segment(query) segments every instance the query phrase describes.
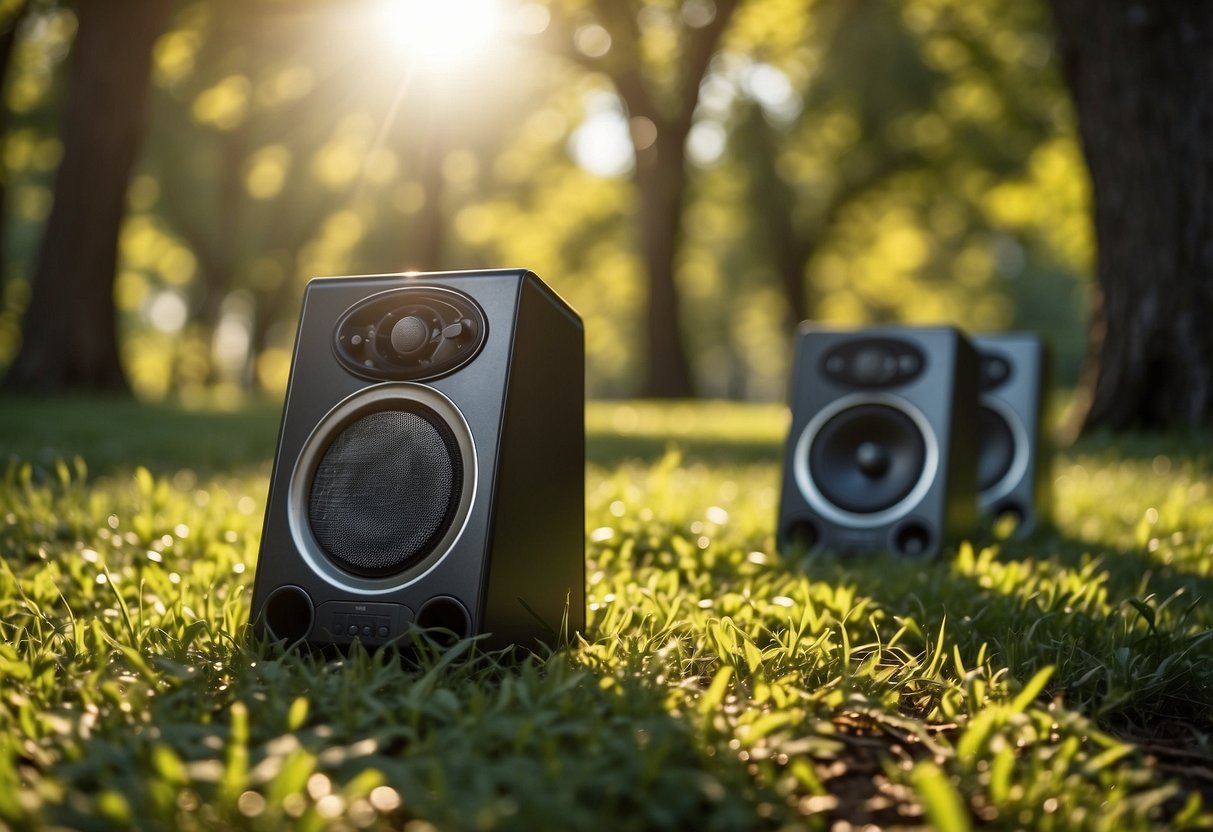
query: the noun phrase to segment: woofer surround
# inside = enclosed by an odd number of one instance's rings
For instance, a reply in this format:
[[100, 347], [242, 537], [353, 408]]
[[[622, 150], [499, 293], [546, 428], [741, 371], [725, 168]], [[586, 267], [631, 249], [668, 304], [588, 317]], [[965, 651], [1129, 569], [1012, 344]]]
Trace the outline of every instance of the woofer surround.
[[1004, 497], [1023, 478], [1031, 452], [1030, 441], [1020, 418], [1007, 404], [994, 397], [983, 396], [980, 403], [978, 428], [979, 442], [978, 465], [978, 486], [983, 499], [993, 501]]
[[321, 577], [336, 587], [367, 594], [390, 593], [416, 580], [441, 559], [460, 536], [476, 491], [476, 453], [471, 431], [457, 407], [435, 388], [411, 383], [384, 383], [367, 388], [343, 400], [323, 418], [304, 444], [291, 479], [289, 514], [291, 533], [304, 560]]
[[[912, 510], [931, 486], [939, 466], [939, 444], [930, 423], [918, 408], [894, 394], [866, 393], [841, 397], [817, 413], [807, 424], [796, 443], [793, 460], [795, 481], [806, 502], [826, 519], [858, 527], [872, 527], [886, 524]], [[865, 460], [866, 446], [875, 445], [887, 460]]]

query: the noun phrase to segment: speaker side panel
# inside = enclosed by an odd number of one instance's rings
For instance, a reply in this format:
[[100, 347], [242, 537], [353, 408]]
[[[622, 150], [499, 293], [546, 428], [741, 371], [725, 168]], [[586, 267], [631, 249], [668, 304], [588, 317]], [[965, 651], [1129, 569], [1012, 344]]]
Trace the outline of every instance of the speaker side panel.
[[970, 341], [958, 331], [954, 331], [952, 348], [953, 364], [950, 381], [952, 388], [949, 399], [950, 409], [947, 423], [940, 426], [948, 439], [946, 474], [942, 484], [947, 501], [945, 521], [945, 537], [955, 540], [971, 537], [977, 528], [977, 471], [975, 463], [979, 449], [978, 434], [978, 356]]
[[533, 276], [526, 277], [521, 288], [501, 431], [498, 472], [493, 501], [491, 549], [487, 564], [483, 630], [491, 633], [488, 646], [555, 644], [567, 616], [568, 634], [585, 630], [584, 491], [584, 331], [579, 317]]

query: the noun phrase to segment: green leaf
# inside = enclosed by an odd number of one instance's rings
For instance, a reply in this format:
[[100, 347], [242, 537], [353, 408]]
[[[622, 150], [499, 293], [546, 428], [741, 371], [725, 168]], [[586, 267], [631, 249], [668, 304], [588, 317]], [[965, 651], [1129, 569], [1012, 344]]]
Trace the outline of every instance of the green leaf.
[[1044, 689], [1055, 670], [1054, 666], [1050, 665], [1039, 670], [1010, 703], [1010, 707], [1014, 712], [1023, 713], [1028, 707]]
[[724, 664], [718, 671], [710, 685], [701, 698], [698, 706], [700, 713], [707, 714], [718, 708], [722, 703], [726, 694], [733, 669], [731, 665]]
[[931, 827], [939, 832], [967, 832], [972, 828], [970, 817], [960, 793], [945, 773], [933, 763], [925, 761], [916, 765], [912, 773], [913, 784], [922, 801]]

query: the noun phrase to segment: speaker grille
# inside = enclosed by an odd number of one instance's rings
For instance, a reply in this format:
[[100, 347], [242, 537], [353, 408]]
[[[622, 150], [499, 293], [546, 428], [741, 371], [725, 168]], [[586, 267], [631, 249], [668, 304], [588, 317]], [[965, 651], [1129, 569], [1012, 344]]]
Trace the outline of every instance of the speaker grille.
[[360, 576], [383, 577], [406, 569], [427, 557], [450, 526], [461, 498], [463, 463], [455, 437], [443, 420], [427, 408], [410, 403], [406, 409], [377, 411], [352, 422], [337, 435], [322, 456], [310, 488], [308, 503], [310, 527], [323, 552], [341, 567]]

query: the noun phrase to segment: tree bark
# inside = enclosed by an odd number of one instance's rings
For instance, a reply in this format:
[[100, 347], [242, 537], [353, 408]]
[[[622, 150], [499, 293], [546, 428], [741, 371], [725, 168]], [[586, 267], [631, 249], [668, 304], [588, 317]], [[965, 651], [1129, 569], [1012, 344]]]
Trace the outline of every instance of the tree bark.
[[646, 311], [646, 367], [641, 393], [649, 398], [680, 398], [694, 395], [694, 385], [682, 331], [680, 295], [675, 272], [683, 238], [682, 223], [688, 184], [686, 142], [698, 102], [700, 87], [721, 38], [737, 6], [738, 0], [716, 0], [712, 20], [700, 28], [685, 28], [674, 94], [663, 107], [661, 92], [639, 72], [642, 51], [635, 10], [602, 0], [596, 6], [620, 48], [604, 68], [632, 117], [648, 118], [658, 130], [654, 143], [638, 151], [634, 177], [640, 204], [637, 216], [641, 250], [649, 280], [648, 307]]
[[810, 316], [806, 271], [816, 247], [813, 233], [797, 226], [795, 219], [797, 196], [793, 188], [778, 170], [778, 140], [758, 103], [749, 103], [740, 119], [734, 134], [746, 163], [749, 179], [750, 208], [756, 230], [769, 255], [771, 263], [777, 273], [785, 303], [786, 328], [789, 333]]
[[1097, 288], [1076, 421], [1083, 433], [1096, 429], [1162, 428], [1213, 424], [1213, 201], [1213, 3], [1197, 0], [1151, 3], [1144, 0], [1053, 0], [1052, 7], [1067, 80], [1076, 106], [1080, 134], [1093, 185], [1095, 230], [1098, 249]]
[[[29, 11], [29, 0], [22, 0], [4, 21], [4, 28], [0, 35], [0, 97], [7, 91], [7, 83], [19, 31]], [[6, 172], [0, 172], [0, 216], [7, 216], [6, 197], [8, 177]], [[0, 142], [7, 136], [10, 115], [7, 108], [0, 108]], [[7, 274], [0, 272], [0, 308], [3, 308], [4, 293], [7, 283]], [[6, 248], [0, 234], [0, 267], [5, 262]]]
[[[611, 0], [593, 0], [591, 17], [556, 4], [548, 5], [553, 19], [543, 38], [555, 52], [587, 68], [607, 75], [631, 119], [647, 119], [656, 130], [655, 141], [637, 150], [633, 180], [638, 198], [637, 235], [648, 282], [643, 349], [645, 364], [641, 393], [648, 398], [675, 398], [695, 395], [691, 371], [682, 333], [680, 294], [676, 279], [676, 267], [683, 237], [682, 222], [689, 179], [685, 148], [702, 83], [723, 34], [740, 0], [714, 0], [712, 17], [701, 26], [686, 25], [680, 32], [678, 60], [672, 80], [646, 75], [639, 20], [640, 3]], [[605, 55], [588, 56], [573, 46], [577, 27], [591, 19], [609, 31], [611, 46]]]
[[638, 227], [642, 254], [649, 280], [649, 294], [646, 312], [645, 373], [641, 395], [653, 398], [690, 397], [693, 393], [690, 366], [682, 337], [680, 296], [676, 282], [676, 262], [682, 239], [682, 219], [686, 188], [684, 147], [686, 135], [659, 128], [657, 140], [646, 149], [638, 152], [634, 179], [639, 196]]
[[164, 0], [81, 0], [77, 5], [78, 30], [72, 51], [62, 132], [64, 151], [55, 182], [54, 203], [44, 231], [34, 275], [30, 305], [24, 318], [22, 347], [4, 382], [11, 389], [38, 391], [90, 390], [124, 392], [129, 390], [119, 357], [113, 290], [120, 223], [124, 214], [126, 189], [146, 124], [146, 99], [153, 43], [167, 22], [172, 5]]

